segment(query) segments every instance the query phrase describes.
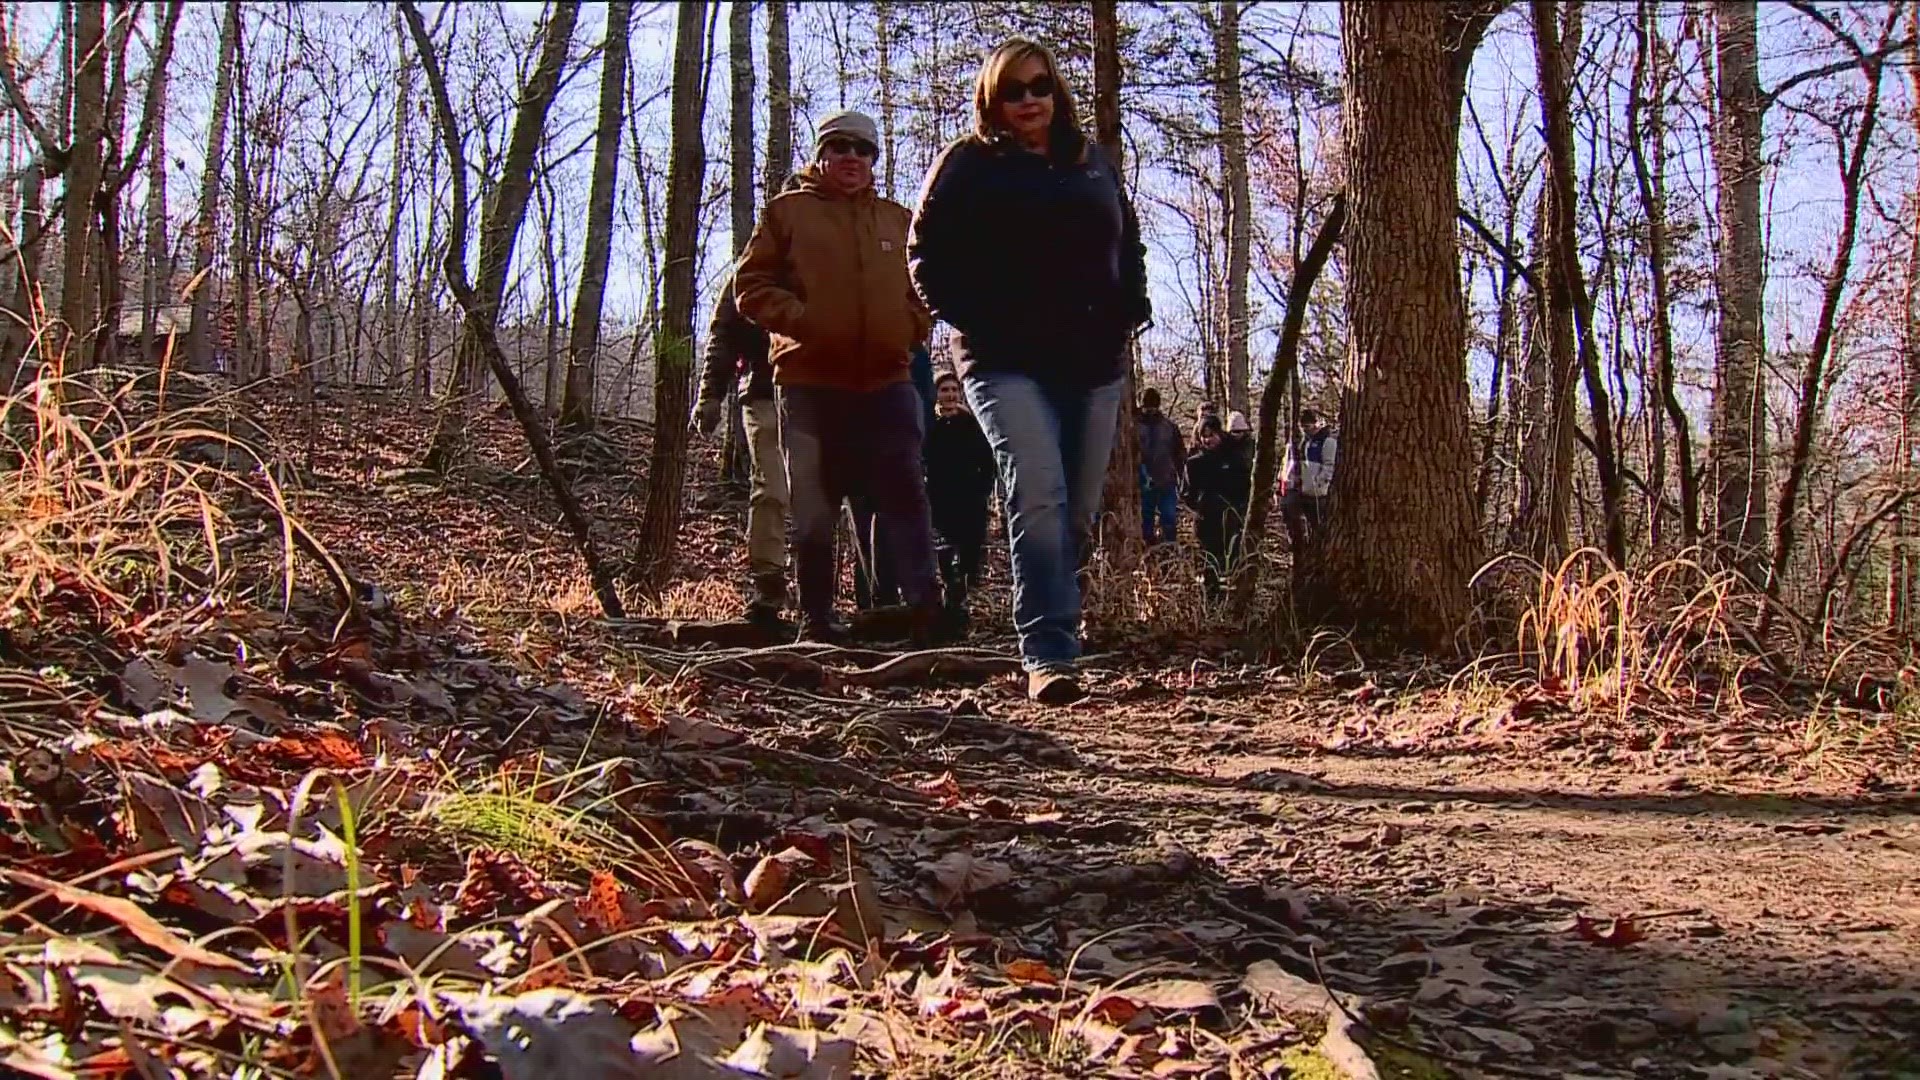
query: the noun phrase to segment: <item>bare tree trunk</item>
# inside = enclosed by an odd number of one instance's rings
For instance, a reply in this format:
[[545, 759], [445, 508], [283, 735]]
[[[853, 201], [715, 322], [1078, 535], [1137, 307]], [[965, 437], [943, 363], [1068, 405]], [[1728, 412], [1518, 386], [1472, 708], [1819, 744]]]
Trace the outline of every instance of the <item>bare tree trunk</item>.
[[[156, 56], [150, 76], [145, 124], [149, 128], [147, 156], [147, 191], [142, 288], [141, 353], [142, 361], [155, 356], [158, 342], [156, 322], [161, 305], [168, 300], [171, 288], [172, 262], [169, 256], [167, 225], [167, 149], [165, 133], [169, 65]], [[157, 5], [154, 10], [155, 23], [164, 23], [158, 32], [170, 43], [182, 4], [174, 3], [163, 17]]]
[[1225, 181], [1226, 233], [1228, 252], [1226, 311], [1226, 398], [1229, 409], [1245, 412], [1250, 409], [1249, 302], [1253, 208], [1247, 162], [1247, 136], [1242, 95], [1240, 45], [1240, 0], [1221, 0], [1215, 22], [1215, 100], [1220, 128], [1220, 160]]
[[[1859, 55], [1860, 72], [1867, 81], [1866, 95], [1857, 116], [1848, 125], [1835, 125], [1833, 132], [1841, 191], [1842, 222], [1828, 270], [1814, 336], [1802, 373], [1789, 459], [1776, 510], [1773, 549], [1766, 585], [1770, 596], [1780, 596], [1796, 540], [1797, 501], [1809, 467], [1815, 434], [1823, 412], [1823, 400], [1828, 389], [1827, 365], [1850, 272], [1858, 226], [1860, 200], [1868, 154], [1879, 116], [1884, 60]], [[1898, 7], [1889, 7], [1880, 43], [1882, 51], [1895, 30]], [[1845, 131], [1851, 126], [1853, 142], [1848, 148]]]
[[[414, 64], [408, 62], [404, 50], [396, 49], [394, 55], [396, 90], [394, 113], [393, 158], [389, 180], [389, 198], [383, 290], [383, 307], [387, 372], [383, 381], [388, 387], [399, 383], [403, 368], [404, 332], [399, 295], [400, 261], [400, 227], [407, 194], [407, 178], [411, 164], [411, 118]], [[394, 20], [395, 33], [405, 39], [400, 16], [396, 9]]]
[[1770, 473], [1765, 372], [1763, 219], [1761, 213], [1763, 99], [1758, 78], [1757, 0], [1714, 0], [1718, 111], [1713, 129], [1719, 235], [1716, 276], [1719, 311], [1711, 452], [1717, 483], [1717, 532], [1722, 558], [1759, 581], [1767, 536], [1767, 499]]
[[[1690, 421], [1677, 395], [1668, 262], [1669, 248], [1666, 215], [1665, 167], [1666, 153], [1665, 96], [1670, 65], [1659, 55], [1658, 6], [1651, 0], [1641, 0], [1635, 24], [1637, 42], [1635, 68], [1628, 103], [1628, 147], [1634, 165], [1636, 181], [1648, 225], [1648, 254], [1653, 303], [1652, 322], [1656, 381], [1653, 389], [1672, 429], [1679, 489], [1682, 541], [1689, 548], [1698, 542], [1700, 529], [1698, 485], [1694, 463]], [[1650, 479], [1653, 495], [1651, 512], [1657, 520], [1665, 493], [1664, 455], [1657, 455]], [[1641, 91], [1650, 65], [1650, 100]], [[1639, 118], [1646, 114], [1645, 137], [1641, 135]], [[1650, 164], [1646, 150], [1650, 145], [1652, 156]]]
[[679, 0], [672, 86], [672, 158], [669, 166], [661, 322], [655, 334], [654, 433], [639, 544], [633, 564], [634, 582], [651, 595], [663, 590], [672, 573], [687, 464], [687, 417], [691, 405], [696, 254], [699, 205], [706, 165], [703, 132], [702, 42], [706, 5], [704, 0]]
[[[103, 175], [103, 142], [97, 135], [76, 132], [64, 173], [63, 272], [61, 284], [64, 362], [72, 371], [85, 367], [92, 353], [99, 317], [91, 265], [97, 239], [95, 198], [101, 187]], [[81, 3], [74, 6], [72, 47], [75, 61], [71, 94], [76, 128], [104, 116], [108, 59], [104, 26], [105, 6], [98, 3]]]
[[[614, 581], [599, 554], [590, 522], [555, 459], [544, 426], [509, 366], [495, 333], [498, 306], [486, 307], [466, 277], [465, 261], [469, 211], [466, 187], [466, 167], [458, 121], [424, 20], [410, 0], [401, 0], [399, 5], [420, 56], [449, 163], [452, 189], [452, 221], [447, 252], [443, 263], [449, 285], [461, 307], [467, 332], [476, 338], [480, 351], [506, 396], [538, 466], [579, 548], [595, 592], [608, 618], [623, 618], [624, 610]], [[570, 36], [571, 19], [562, 38]], [[546, 32], [555, 33], [551, 20]]]
[[[580, 5], [577, 0], [561, 0], [551, 8], [541, 35], [538, 60], [519, 96], [519, 102], [502, 165], [502, 176], [490, 195], [482, 220], [475, 293], [481, 318], [490, 330], [496, 327], [514, 249], [532, 192], [534, 167], [546, 132], [546, 121], [559, 87]], [[478, 366], [484, 359], [471, 317], [454, 355], [454, 371], [443, 388], [424, 466], [434, 472], [448, 472], [463, 454], [468, 395], [477, 379]]]
[[[1611, 404], [1601, 380], [1593, 322], [1593, 306], [1578, 253], [1577, 183], [1571, 114], [1570, 68], [1579, 46], [1580, 0], [1569, 9], [1567, 42], [1561, 46], [1556, 0], [1533, 0], [1537, 62], [1550, 164], [1548, 176], [1552, 187], [1549, 268], [1552, 345], [1556, 373], [1573, 365], [1576, 327], [1579, 345], [1579, 368], [1585, 379], [1594, 430], [1593, 445], [1603, 507], [1605, 552], [1615, 566], [1625, 566], [1626, 554], [1621, 483], [1615, 456]], [[1571, 370], [1554, 389], [1564, 400], [1556, 402], [1556, 452], [1567, 459], [1556, 466], [1556, 484], [1570, 479], [1574, 417]], [[1565, 532], [1554, 533], [1563, 549], [1554, 555], [1564, 555]], [[1564, 517], [1554, 522], [1556, 529], [1565, 527]]]
[[612, 0], [608, 8], [608, 28], [604, 50], [591, 189], [580, 285], [576, 296], [568, 347], [565, 390], [560, 413], [562, 426], [581, 432], [592, 427], [603, 309], [611, 249], [614, 210], [618, 195], [619, 152], [623, 124], [632, 9], [631, 0]]
[[887, 0], [876, 0], [874, 7], [876, 34], [876, 69], [880, 95], [881, 163], [883, 171], [882, 193], [889, 199], [895, 198], [895, 117], [896, 83], [892, 62], [893, 42], [893, 5]]
[[1468, 579], [1481, 562], [1481, 542], [1473, 507], [1464, 332], [1465, 318], [1456, 241], [1458, 132], [1466, 67], [1450, 25], [1458, 7], [1414, 0], [1347, 0], [1341, 17], [1346, 92], [1343, 125], [1349, 174], [1348, 300], [1351, 341], [1342, 420], [1342, 454], [1334, 476], [1327, 540], [1296, 565], [1296, 600], [1309, 622], [1330, 618], [1364, 626], [1429, 651], [1451, 651], [1469, 615]]
[[226, 150], [225, 146], [234, 93], [233, 88], [241, 24], [240, 0], [226, 0], [219, 39], [219, 51], [195, 231], [193, 273], [192, 314], [189, 335], [189, 366], [193, 371], [212, 371], [214, 350], [213, 301], [214, 287], [210, 278], [219, 221], [219, 203]]
[[780, 193], [792, 169], [793, 151], [793, 111], [789, 33], [789, 7], [785, 0], [767, 0], [768, 111], [769, 119], [763, 185], [764, 199], [769, 201]]
[[[730, 4], [729, 41], [730, 91], [729, 135], [731, 147], [731, 173], [729, 185], [731, 252], [736, 262], [748, 244], [755, 223], [756, 199], [753, 183], [755, 154], [754, 101], [755, 74], [753, 52], [752, 5], [743, 3]], [[721, 480], [728, 484], [746, 484], [750, 478], [751, 464], [745, 436], [738, 384], [735, 379], [728, 389], [726, 404], [726, 429], [723, 443]], [[883, 152], [883, 157], [891, 159], [891, 144]], [[881, 5], [881, 15], [884, 24], [885, 4]]]
[[[1130, 561], [1142, 545], [1141, 501], [1138, 477], [1140, 455], [1137, 426], [1133, 421], [1135, 389], [1131, 363], [1103, 492], [1099, 542], [1103, 550], [1117, 554], [1122, 562]], [[1119, 95], [1123, 73], [1119, 49], [1119, 20], [1116, 0], [1091, 0], [1094, 57], [1094, 102], [1095, 138], [1124, 179], [1124, 149]]]
[[129, 94], [127, 60], [135, 13], [127, 0], [117, 0], [108, 8], [114, 16], [108, 28], [107, 47], [111, 63], [105, 109], [101, 179], [93, 199], [99, 230], [95, 246], [94, 282], [98, 297], [100, 331], [92, 341], [93, 364], [116, 365], [119, 325], [126, 298], [123, 268], [124, 251], [120, 195], [143, 148], [136, 146], [122, 158], [127, 145], [125, 121]]

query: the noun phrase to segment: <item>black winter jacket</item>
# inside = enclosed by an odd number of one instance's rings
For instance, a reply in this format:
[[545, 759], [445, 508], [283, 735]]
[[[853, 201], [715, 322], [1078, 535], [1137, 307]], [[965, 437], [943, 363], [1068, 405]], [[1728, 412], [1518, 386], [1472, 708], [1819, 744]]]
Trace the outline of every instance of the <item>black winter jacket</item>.
[[964, 411], [934, 418], [929, 429], [924, 450], [928, 495], [935, 519], [948, 513], [969, 511], [983, 513], [997, 476], [997, 467], [990, 445], [975, 415]]
[[720, 295], [710, 323], [704, 352], [702, 380], [699, 395], [701, 400], [724, 399], [733, 382], [743, 374], [748, 377], [743, 397], [749, 400], [773, 397], [773, 373], [769, 358], [769, 336], [766, 330], [746, 319], [737, 309], [733, 282], [730, 276]]
[[1184, 499], [1201, 519], [1202, 525], [1237, 524], [1245, 515], [1251, 488], [1249, 471], [1239, 450], [1224, 442], [1213, 449], [1198, 451], [1189, 458], [1186, 465], [1187, 485]]
[[955, 368], [1016, 371], [1057, 386], [1103, 386], [1126, 373], [1128, 338], [1152, 317], [1146, 286], [1145, 254], [1138, 223], [1117, 170], [1098, 146], [1089, 145], [1083, 161], [1065, 165], [998, 140], [990, 143], [969, 135], [947, 146], [931, 170], [915, 216], [907, 254], [915, 286], [932, 313], [958, 331]]

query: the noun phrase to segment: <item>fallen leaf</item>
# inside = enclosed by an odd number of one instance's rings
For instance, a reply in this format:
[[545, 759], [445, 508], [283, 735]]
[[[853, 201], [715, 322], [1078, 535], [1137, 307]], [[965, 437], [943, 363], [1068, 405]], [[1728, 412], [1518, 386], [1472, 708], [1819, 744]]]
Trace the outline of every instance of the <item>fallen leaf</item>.
[[1218, 1008], [1219, 1002], [1215, 992], [1209, 984], [1195, 980], [1169, 979], [1134, 985], [1114, 991], [1143, 1007], [1149, 1007], [1162, 1012], [1191, 1011], [1207, 1008]]
[[1535, 1047], [1532, 1041], [1516, 1033], [1499, 1029], [1462, 1025], [1466, 1032], [1511, 1056], [1519, 1056], [1531, 1053]]
[[669, 743], [706, 748], [719, 748], [733, 745], [746, 739], [744, 733], [704, 720], [692, 718], [676, 714], [669, 714], [665, 719], [663, 727]]
[[213, 968], [241, 971], [249, 970], [245, 964], [179, 938], [132, 902], [121, 898], [111, 897], [42, 877], [25, 871], [0, 869], [0, 877], [20, 885], [39, 890], [59, 902], [86, 910], [119, 923], [141, 942], [174, 958]]
[[777, 856], [769, 854], [760, 859], [747, 876], [743, 884], [743, 889], [749, 910], [759, 912], [767, 910], [786, 893], [791, 875], [788, 865]]
[[1318, 1014], [1324, 1011], [1330, 1002], [1327, 993], [1321, 986], [1286, 971], [1272, 960], [1261, 960], [1249, 965], [1241, 986], [1261, 1005], [1281, 1015]]
[[1036, 983], [1047, 985], [1057, 985], [1061, 978], [1044, 962], [1028, 958], [1018, 958], [1002, 964], [1002, 971], [1011, 979], [1017, 982]]
[[943, 899], [950, 900], [1011, 883], [1014, 875], [1012, 868], [1004, 863], [977, 858], [965, 851], [954, 851], [922, 869], [930, 875]]
[[1577, 915], [1573, 929], [1576, 936], [1592, 944], [1607, 948], [1625, 948], [1644, 940], [1646, 935], [1628, 918], [1614, 919], [1603, 931], [1600, 921]]
[[616, 933], [625, 928], [626, 920], [622, 904], [622, 887], [617, 879], [608, 871], [596, 871], [591, 875], [589, 888], [578, 909], [584, 924], [604, 936]]
[[839, 1080], [852, 1075], [855, 1044], [850, 1041], [822, 1036], [819, 1032], [776, 1027], [760, 1024], [754, 1027], [722, 1064], [752, 1076], [790, 1078], [794, 1080]]
[[631, 1046], [636, 1026], [617, 1015], [607, 1003], [566, 990], [549, 988], [505, 996], [483, 995], [455, 999], [465, 1030], [480, 1041], [495, 1059], [502, 1080], [557, 1080], [574, 1077], [602, 1080], [648, 1080], [661, 1074]]

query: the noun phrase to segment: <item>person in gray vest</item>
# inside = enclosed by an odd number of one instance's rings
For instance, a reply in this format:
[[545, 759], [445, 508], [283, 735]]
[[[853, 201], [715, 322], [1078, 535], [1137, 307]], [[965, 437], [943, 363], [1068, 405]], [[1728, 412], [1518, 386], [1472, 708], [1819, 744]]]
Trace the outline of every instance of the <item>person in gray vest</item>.
[[1328, 498], [1337, 458], [1337, 437], [1318, 413], [1310, 408], [1300, 412], [1302, 435], [1288, 447], [1281, 480], [1281, 511], [1296, 558], [1304, 550], [1310, 535], [1316, 542], [1322, 538], [1327, 522]]

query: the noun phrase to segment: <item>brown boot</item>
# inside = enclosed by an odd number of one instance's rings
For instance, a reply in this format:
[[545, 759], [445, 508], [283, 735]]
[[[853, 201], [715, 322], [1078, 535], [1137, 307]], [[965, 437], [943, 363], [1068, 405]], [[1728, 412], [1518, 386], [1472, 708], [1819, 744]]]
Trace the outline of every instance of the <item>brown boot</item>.
[[1071, 669], [1056, 668], [1031, 671], [1028, 675], [1028, 696], [1031, 701], [1047, 706], [1060, 707], [1074, 704], [1085, 699], [1087, 695]]
[[787, 588], [785, 575], [777, 573], [757, 575], [754, 580], [754, 594], [748, 605], [746, 612], [747, 621], [762, 626], [775, 626], [781, 624], [781, 616], [787, 600]]

